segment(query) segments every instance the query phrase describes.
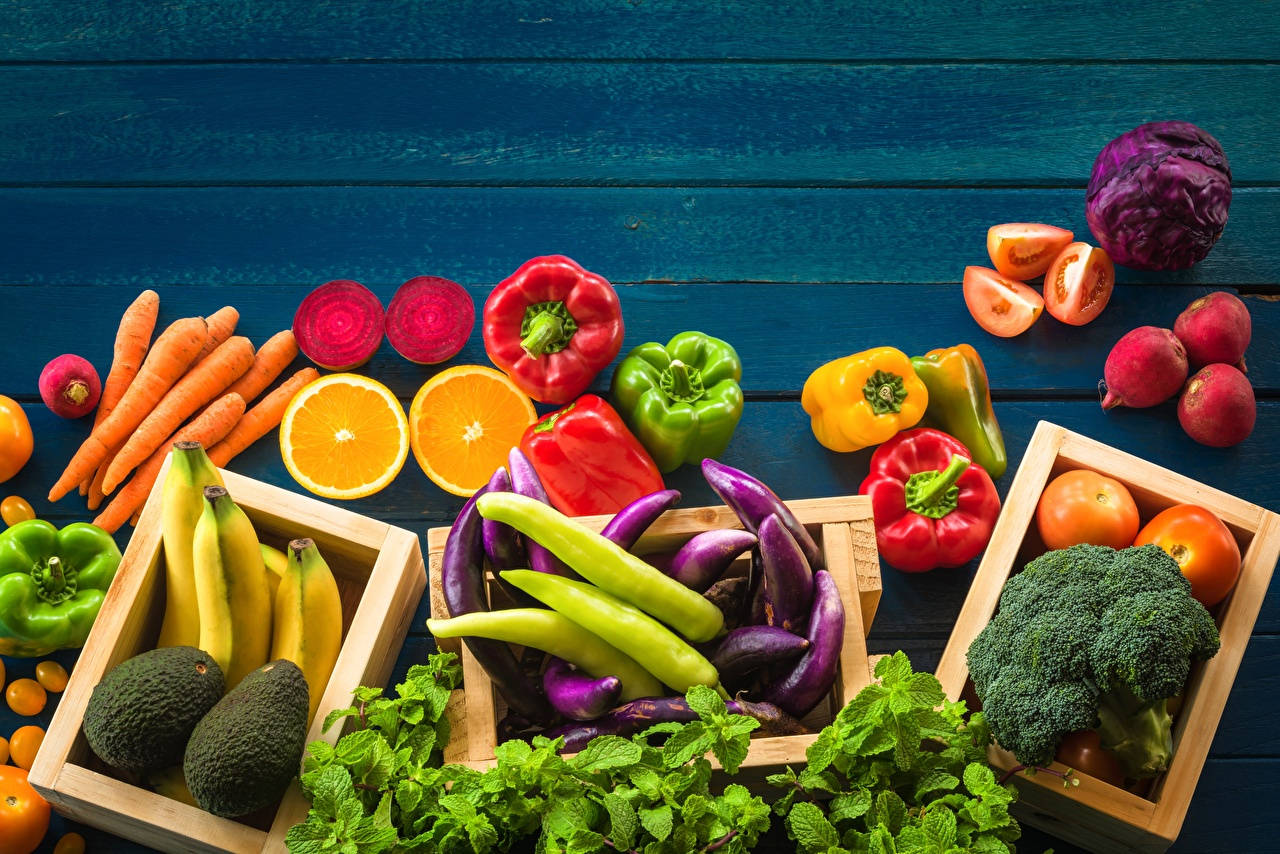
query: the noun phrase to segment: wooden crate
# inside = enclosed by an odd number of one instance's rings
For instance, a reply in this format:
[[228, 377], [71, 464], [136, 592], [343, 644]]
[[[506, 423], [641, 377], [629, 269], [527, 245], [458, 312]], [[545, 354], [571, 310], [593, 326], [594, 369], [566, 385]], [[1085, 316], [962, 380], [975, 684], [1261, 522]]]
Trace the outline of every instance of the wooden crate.
[[[1067, 789], [1052, 775], [1015, 776], [1020, 795], [1016, 813], [1022, 821], [1087, 849], [1106, 854], [1165, 851], [1177, 838], [1280, 552], [1280, 516], [1155, 465], [1042, 420], [1038, 426], [1012, 484], [997, 525], [936, 673], [951, 699], [969, 689], [966, 649], [994, 614], [1005, 580], [1044, 549], [1032, 522], [1038, 499], [1047, 482], [1063, 471], [1089, 468], [1124, 483], [1134, 497], [1143, 523], [1162, 510], [1175, 504], [1199, 504], [1221, 517], [1236, 539], [1243, 555], [1242, 573], [1231, 596], [1213, 610], [1221, 635], [1221, 649], [1214, 658], [1195, 668], [1182, 707], [1173, 724], [1174, 756], [1169, 769], [1154, 784], [1145, 797], [1077, 772], [1079, 786]], [[993, 766], [1007, 770], [1017, 765], [1011, 754], [993, 747], [989, 755]]]
[[[163, 613], [164, 597], [161, 499], [164, 470], [149, 497], [115, 578], [57, 709], [29, 778], [33, 786], [62, 814], [115, 835], [169, 852], [222, 852], [283, 854], [287, 829], [305, 817], [308, 807], [296, 780], [277, 807], [238, 821], [221, 818], [116, 778], [90, 751], [80, 729], [91, 691], [107, 671], [120, 662], [155, 646]], [[339, 727], [322, 734], [323, 719], [331, 709], [347, 707], [355, 686], [386, 684], [425, 585], [425, 568], [416, 534], [225, 470], [221, 473], [230, 495], [250, 517], [261, 540], [281, 548], [298, 536], [314, 539], [338, 581], [343, 607], [344, 641], [306, 740], [337, 741]]]
[[[786, 503], [823, 549], [826, 564], [846, 604], [846, 628], [838, 678], [829, 696], [803, 720], [812, 735], [754, 738], [738, 781], [749, 783], [788, 764], [804, 763], [805, 749], [842, 706], [871, 680], [865, 639], [881, 595], [880, 570], [869, 498], [861, 496], [799, 500]], [[484, 670], [463, 645], [440, 640], [440, 647], [461, 653], [464, 686], [450, 719], [453, 729], [445, 760], [484, 769], [494, 763], [498, 721], [507, 711]], [[733, 511], [723, 506], [667, 510], [635, 545], [637, 554], [675, 549], [701, 531], [742, 526]], [[432, 615], [448, 615], [440, 587], [440, 561], [449, 528], [435, 528], [428, 532], [428, 572]], [[577, 519], [593, 530], [600, 531], [612, 517], [605, 515]], [[745, 566], [746, 558], [739, 559], [739, 568]]]

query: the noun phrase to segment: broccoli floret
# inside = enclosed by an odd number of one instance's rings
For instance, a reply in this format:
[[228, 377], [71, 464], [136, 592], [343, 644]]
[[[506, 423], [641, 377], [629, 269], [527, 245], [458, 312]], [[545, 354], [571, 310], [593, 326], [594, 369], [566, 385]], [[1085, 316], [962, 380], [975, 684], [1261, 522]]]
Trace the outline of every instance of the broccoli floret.
[[1218, 631], [1209, 613], [1190, 594], [1190, 585], [1173, 559], [1155, 545], [1117, 550], [1099, 546], [1081, 545], [1044, 553], [1006, 583], [996, 615], [967, 651], [971, 677], [995, 738], [1025, 765], [1049, 764], [1062, 737], [1076, 730], [1098, 728], [1104, 745], [1116, 751], [1131, 777], [1150, 776], [1167, 768], [1171, 752], [1170, 720], [1164, 701], [1183, 689], [1193, 660], [1212, 658], [1219, 646]]

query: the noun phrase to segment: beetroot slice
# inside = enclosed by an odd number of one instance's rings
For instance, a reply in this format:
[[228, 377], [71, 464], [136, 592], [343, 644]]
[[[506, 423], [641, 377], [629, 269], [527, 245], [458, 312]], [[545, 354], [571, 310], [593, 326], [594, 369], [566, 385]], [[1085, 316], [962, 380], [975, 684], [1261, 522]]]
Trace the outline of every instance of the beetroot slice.
[[464, 346], [474, 326], [475, 308], [472, 299], [463, 287], [448, 279], [432, 276], [418, 276], [407, 281], [398, 289], [389, 306], [386, 321], [386, 332], [392, 346], [406, 359], [419, 364], [436, 364], [454, 357]]
[[325, 369], [339, 371], [352, 369], [365, 364], [379, 348], [384, 334], [384, 310], [376, 295], [359, 283], [351, 280], [333, 280], [315, 289], [302, 301], [294, 316], [293, 331], [300, 350], [314, 363]]

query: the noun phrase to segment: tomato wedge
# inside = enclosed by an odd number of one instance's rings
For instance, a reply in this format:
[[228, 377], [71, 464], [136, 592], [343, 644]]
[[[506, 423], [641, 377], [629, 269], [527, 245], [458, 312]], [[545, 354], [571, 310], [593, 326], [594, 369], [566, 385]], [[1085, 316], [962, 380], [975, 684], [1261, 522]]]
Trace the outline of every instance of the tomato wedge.
[[1071, 231], [1049, 225], [1036, 223], [1009, 223], [993, 226], [989, 229], [987, 237], [987, 250], [998, 273], [1020, 281], [1025, 281], [1043, 275], [1053, 261], [1075, 238]]
[[985, 331], [1000, 337], [1013, 337], [1027, 330], [1036, 320], [1044, 308], [1044, 301], [1036, 291], [1021, 282], [1008, 278], [989, 268], [970, 266], [965, 269], [963, 280], [963, 292], [966, 305], [973, 318]]
[[1113, 290], [1115, 279], [1113, 263], [1105, 251], [1082, 242], [1075, 242], [1066, 247], [1053, 261], [1045, 275], [1044, 286], [1044, 302], [1049, 313], [1062, 322], [1077, 326], [1085, 325], [1095, 319], [1107, 305]]

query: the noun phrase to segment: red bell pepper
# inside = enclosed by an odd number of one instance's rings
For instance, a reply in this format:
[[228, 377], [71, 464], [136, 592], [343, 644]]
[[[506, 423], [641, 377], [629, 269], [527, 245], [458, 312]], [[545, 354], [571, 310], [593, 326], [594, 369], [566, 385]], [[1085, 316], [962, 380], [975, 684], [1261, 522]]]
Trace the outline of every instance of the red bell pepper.
[[584, 395], [570, 405], [543, 417], [525, 431], [519, 446], [532, 463], [553, 505], [569, 516], [615, 513], [635, 499], [664, 488], [662, 477], [654, 461], [609, 404], [597, 395]]
[[624, 333], [620, 304], [616, 292], [606, 279], [588, 271], [567, 257], [554, 255], [531, 258], [512, 275], [498, 284], [488, 298], [483, 311], [483, 339], [488, 357], [534, 400], [556, 404], [565, 404], [584, 392], [598, 372], [607, 366], [619, 353]]
[[957, 439], [936, 429], [920, 428], [902, 432], [878, 447], [872, 456], [869, 475], [861, 484], [860, 493], [871, 497], [879, 554], [892, 566], [905, 572], [922, 572], [941, 567], [959, 567], [978, 555], [987, 545], [1000, 510], [1000, 500], [990, 475], [980, 466], [971, 462], [970, 451]]

